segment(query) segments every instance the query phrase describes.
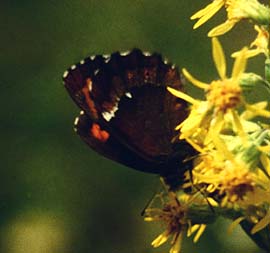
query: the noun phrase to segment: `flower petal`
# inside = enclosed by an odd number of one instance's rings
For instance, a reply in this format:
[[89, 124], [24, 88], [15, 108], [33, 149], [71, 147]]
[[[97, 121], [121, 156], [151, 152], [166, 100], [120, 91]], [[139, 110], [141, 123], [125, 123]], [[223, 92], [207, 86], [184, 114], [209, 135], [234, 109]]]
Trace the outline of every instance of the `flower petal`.
[[242, 125], [241, 120], [238, 114], [235, 110], [230, 110], [230, 112], [233, 118], [233, 123], [235, 124], [236, 130], [244, 145], [248, 144], [247, 143], [247, 135], [244, 130]]
[[167, 86], [167, 90], [175, 96], [180, 98], [192, 104], [198, 104], [198, 101], [184, 93], [178, 90], [168, 87]]
[[208, 5], [204, 8], [200, 10], [193, 15], [191, 17], [192, 21], [194, 19], [200, 19], [194, 24], [193, 29], [195, 29], [197, 28], [206, 22], [216, 13], [217, 13], [224, 4], [224, 0], [215, 0], [210, 4]]
[[268, 210], [267, 214], [252, 228], [251, 233], [254, 234], [260, 230], [261, 230], [267, 226], [270, 222], [270, 210]]
[[201, 224], [199, 229], [196, 234], [193, 240], [194, 243], [196, 243], [199, 239], [205, 230], [206, 228], [206, 224]]
[[182, 241], [183, 233], [179, 233], [177, 236], [176, 240], [174, 242], [172, 247], [169, 252], [170, 253], [180, 253], [181, 251]]
[[263, 109], [257, 106], [257, 104], [251, 105], [250, 105], [246, 103], [245, 102], [246, 109], [250, 111], [250, 113], [253, 113], [253, 117], [257, 116], [261, 116], [266, 118], [270, 118], [270, 111], [268, 110]]
[[247, 59], [246, 55], [247, 49], [245, 46], [240, 52], [235, 61], [234, 64], [232, 72], [232, 78], [238, 80], [241, 75], [244, 71], [246, 67]]
[[233, 27], [238, 21], [234, 20], [227, 20], [226, 22], [222, 23], [223, 24], [217, 26], [211, 30], [210, 31], [208, 34], [209, 37], [212, 37], [219, 36], [231, 30]]
[[169, 237], [170, 233], [167, 231], [164, 232], [157, 237], [157, 238], [153, 240], [151, 244], [152, 244], [152, 246], [156, 248], [157, 247], [158, 247], [167, 241]]
[[246, 218], [241, 216], [236, 219], [229, 225], [228, 230], [228, 234], [232, 234], [232, 233], [236, 226], [240, 224], [240, 223]]
[[194, 85], [200, 88], [205, 90], [209, 88], [209, 84], [202, 82], [193, 77], [184, 67], [182, 70], [182, 71], [185, 77]]
[[[246, 55], [245, 56], [246, 58], [250, 58], [255, 56], [261, 53], [263, 53], [260, 49], [256, 48], [257, 49], [251, 49], [246, 51]], [[238, 51], [233, 53], [232, 52], [231, 57], [235, 58], [238, 57], [241, 52], [242, 51]]]
[[222, 80], [224, 80], [226, 77], [226, 61], [223, 49], [220, 43], [216, 37], [212, 38], [212, 53], [214, 62], [217, 70]]
[[187, 237], [189, 237], [190, 236], [200, 228], [200, 225], [198, 224], [196, 224], [192, 226], [187, 230]]

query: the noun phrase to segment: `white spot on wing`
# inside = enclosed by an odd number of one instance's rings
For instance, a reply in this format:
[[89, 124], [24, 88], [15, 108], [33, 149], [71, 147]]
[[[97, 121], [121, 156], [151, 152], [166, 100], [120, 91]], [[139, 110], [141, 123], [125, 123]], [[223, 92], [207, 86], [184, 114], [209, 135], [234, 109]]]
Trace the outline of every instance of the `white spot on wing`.
[[105, 63], [108, 63], [110, 61], [111, 57], [109, 57], [105, 59]]
[[76, 117], [74, 122], [74, 126], [77, 126], [79, 121], [79, 117]]
[[[81, 117], [76, 117], [74, 121], [74, 131], [77, 132], [77, 128], [80, 118]], [[80, 115], [83, 115], [84, 113], [84, 111], [80, 111]]]
[[82, 65], [86, 62], [83, 60], [81, 60], [80, 63]]
[[91, 78], [88, 83], [87, 81], [89, 92], [93, 91], [92, 90], [92, 83]]
[[77, 132], [77, 128], [79, 121], [79, 117], [76, 117], [74, 121], [74, 128], [73, 128], [75, 132]]
[[76, 69], [76, 65], [72, 65], [71, 67], [71, 71], [72, 70]]
[[173, 69], [177, 68], [176, 67], [174, 63], [171, 67]]
[[143, 52], [143, 55], [146, 56], [150, 56], [152, 55], [148, 52]]
[[109, 122], [114, 116], [115, 118], [115, 113], [118, 109], [118, 103], [117, 103], [110, 112], [105, 112], [107, 111], [102, 112], [102, 115], [105, 120]]
[[110, 58], [110, 55], [106, 54], [103, 54], [103, 57], [107, 59], [108, 58]]
[[95, 56], [90, 56], [90, 59], [93, 60], [94, 60], [96, 56], [94, 55]]
[[97, 75], [98, 74], [100, 70], [98, 69], [94, 71], [94, 75]]
[[131, 98], [132, 98], [132, 94], [130, 92], [126, 92], [125, 95], [126, 97]]
[[129, 51], [123, 51], [125, 52], [121, 52], [120, 55], [122, 56], [126, 56], [131, 52]]
[[169, 61], [168, 60], [166, 57], [164, 60], [165, 65], [166, 64], [167, 65]]
[[66, 78], [69, 72], [67, 71], [65, 71], [63, 75], [63, 78]]

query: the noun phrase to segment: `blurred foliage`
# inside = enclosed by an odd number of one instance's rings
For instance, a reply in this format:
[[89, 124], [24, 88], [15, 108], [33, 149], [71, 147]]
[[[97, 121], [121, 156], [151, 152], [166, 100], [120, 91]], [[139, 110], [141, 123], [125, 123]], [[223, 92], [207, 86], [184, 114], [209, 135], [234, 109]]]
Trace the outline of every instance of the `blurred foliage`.
[[[89, 55], [108, 53], [118, 50], [125, 50], [137, 47], [146, 50], [159, 52], [178, 65], [186, 67], [201, 80], [208, 81], [217, 76], [211, 57], [211, 45], [205, 34], [212, 25], [221, 21], [217, 18], [193, 33], [189, 16], [204, 5], [206, 1], [192, 1], [170, 0], [166, 1], [156, 0], [130, 0], [108, 1], [97, 0], [57, 1], [5, 0], [0, 2], [0, 27], [1, 31], [0, 48], [1, 61], [0, 74], [1, 133], [0, 225], [0, 252], [7, 253], [35, 252], [40, 253], [132, 252], [141, 253], [161, 251], [150, 248], [150, 241], [161, 231], [144, 222], [140, 214], [146, 203], [157, 190], [159, 181], [157, 176], [137, 172], [99, 156], [87, 147], [73, 131], [73, 120], [79, 111], [68, 96], [62, 84], [62, 74], [68, 67]], [[236, 252], [259, 252], [249, 239], [239, 229], [234, 236], [228, 237], [224, 231], [222, 221], [207, 232], [198, 244], [192, 245], [189, 239], [185, 243], [185, 252]], [[250, 41], [249, 27], [240, 27], [231, 35], [235, 40], [220, 39], [233, 50], [237, 50], [244, 45], [244, 41]], [[253, 63], [259, 70], [262, 63]], [[237, 237], [237, 243], [232, 241]]]

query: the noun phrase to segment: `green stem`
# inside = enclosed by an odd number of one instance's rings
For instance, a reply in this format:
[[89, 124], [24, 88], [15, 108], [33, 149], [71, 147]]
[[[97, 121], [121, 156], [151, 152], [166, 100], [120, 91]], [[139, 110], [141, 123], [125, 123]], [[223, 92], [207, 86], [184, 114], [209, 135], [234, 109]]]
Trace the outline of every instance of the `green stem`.
[[270, 58], [267, 58], [265, 61], [265, 76], [266, 82], [268, 86], [268, 89], [270, 89]]

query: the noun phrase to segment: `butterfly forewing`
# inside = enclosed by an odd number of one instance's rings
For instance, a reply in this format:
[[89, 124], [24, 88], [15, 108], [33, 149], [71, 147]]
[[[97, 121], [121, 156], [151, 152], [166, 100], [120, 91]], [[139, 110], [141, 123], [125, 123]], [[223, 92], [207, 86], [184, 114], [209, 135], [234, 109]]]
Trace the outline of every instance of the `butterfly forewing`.
[[[118, 52], [106, 57], [98, 56], [88, 58], [76, 65], [72, 66], [64, 76], [65, 87], [76, 104], [84, 111], [76, 121], [77, 132], [86, 143], [96, 151], [106, 157], [138, 170], [160, 174], [167, 174], [163, 172], [171, 169], [170, 157], [174, 157], [175, 145], [172, 141], [178, 133], [174, 129], [177, 124], [185, 119], [188, 113], [186, 103], [182, 100], [171, 95], [165, 88], [169, 86], [179, 90], [183, 88], [179, 71], [171, 65], [163, 61], [161, 55], [143, 53], [137, 48], [128, 53], [122, 54]], [[180, 157], [176, 163], [180, 164]]]

